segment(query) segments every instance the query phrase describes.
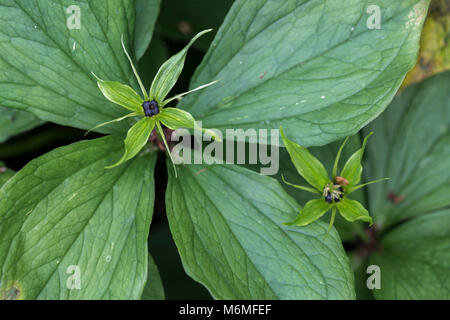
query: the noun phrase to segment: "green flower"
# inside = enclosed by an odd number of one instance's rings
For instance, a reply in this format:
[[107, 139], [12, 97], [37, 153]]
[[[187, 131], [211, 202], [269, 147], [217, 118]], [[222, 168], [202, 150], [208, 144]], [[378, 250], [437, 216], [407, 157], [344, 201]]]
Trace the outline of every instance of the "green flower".
[[[166, 97], [175, 84], [183, 68], [188, 49], [200, 36], [212, 30], [210, 29], [198, 33], [189, 43], [186, 47], [166, 61], [160, 68], [153, 81], [148, 94], [145, 88], [126, 49], [122, 39], [122, 47], [130, 63], [143, 95], [142, 97], [129, 86], [115, 81], [105, 81], [93, 74], [96, 77], [98, 86], [105, 97], [112, 102], [119, 105], [132, 112], [119, 118], [100, 124], [90, 130], [131, 117], [143, 117], [129, 129], [125, 141], [125, 151], [121, 159], [106, 168], [113, 168], [132, 158], [137, 155], [142, 148], [147, 144], [149, 137], [155, 127], [160, 137], [163, 141], [167, 151], [174, 166], [176, 176], [176, 170], [161, 124], [173, 130], [181, 128], [193, 129], [195, 120], [191, 114], [180, 109], [166, 107], [167, 104], [174, 100], [178, 99], [187, 94], [204, 88], [218, 82], [216, 81], [206, 84], [184, 93], [179, 94], [173, 97], [166, 99]], [[201, 129], [215, 139], [221, 140], [214, 132], [208, 129]]]
[[351, 193], [367, 185], [389, 179], [385, 178], [358, 185], [361, 179], [362, 171], [362, 167], [361, 163], [367, 140], [372, 133], [371, 133], [364, 139], [362, 147], [358, 150], [348, 159], [339, 176], [337, 174], [337, 169], [341, 153], [348, 137], [344, 141], [337, 154], [334, 165], [331, 180], [329, 177], [325, 168], [321, 162], [316, 158], [305, 148], [287, 139], [281, 127], [280, 128], [281, 136], [292, 161], [300, 175], [309, 183], [311, 187], [295, 185], [288, 182], [283, 177], [283, 181], [287, 184], [305, 191], [320, 195], [320, 198], [308, 201], [294, 221], [285, 224], [290, 225], [305, 226], [318, 219], [330, 210], [332, 213], [328, 230], [330, 230], [334, 222], [337, 209], [342, 217], [348, 221], [353, 222], [359, 220], [374, 224], [366, 208], [360, 202], [347, 198]]

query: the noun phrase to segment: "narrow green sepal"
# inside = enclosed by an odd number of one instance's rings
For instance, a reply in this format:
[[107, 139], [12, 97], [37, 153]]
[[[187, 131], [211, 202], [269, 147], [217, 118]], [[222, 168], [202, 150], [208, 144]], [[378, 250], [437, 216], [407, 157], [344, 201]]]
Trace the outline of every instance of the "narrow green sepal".
[[349, 194], [359, 189], [368, 185], [369, 185], [380, 182], [390, 180], [390, 178], [383, 178], [379, 179], [365, 183], [361, 184], [349, 189], [347, 192], [347, 194]]
[[111, 123], [118, 122], [130, 117], [142, 115], [143, 114], [142, 110], [141, 112], [138, 112], [136, 111], [119, 118], [117, 118], [113, 120], [102, 123], [88, 130], [85, 134], [85, 136], [94, 130], [100, 127], [107, 125]]
[[305, 191], [316, 194], [320, 194], [322, 193], [313, 188], [305, 187], [306, 186], [296, 185], [291, 183], [285, 180], [283, 173], [282, 175], [282, 181], [286, 184], [288, 185], [302, 190]]
[[174, 100], [178, 100], [182, 98], [184, 96], [193, 92], [203, 89], [212, 85], [220, 81], [221, 80], [216, 80], [211, 82], [188, 91], [180, 94], [178, 94], [170, 98], [165, 100], [161, 105], [161, 107], [163, 107], [169, 103]]

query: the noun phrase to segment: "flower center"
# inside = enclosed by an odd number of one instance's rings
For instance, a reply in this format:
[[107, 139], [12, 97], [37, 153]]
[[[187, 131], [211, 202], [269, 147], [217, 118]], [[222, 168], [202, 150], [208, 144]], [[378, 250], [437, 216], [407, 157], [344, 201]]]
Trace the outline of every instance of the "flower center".
[[337, 184], [329, 183], [324, 187], [323, 194], [324, 197], [326, 202], [331, 204], [334, 201], [336, 203], [340, 201], [343, 197], [343, 188], [341, 185]]
[[155, 115], [159, 113], [159, 111], [158, 104], [156, 100], [151, 100], [153, 101], [144, 101], [142, 105], [142, 107], [144, 111], [145, 116], [150, 117]]

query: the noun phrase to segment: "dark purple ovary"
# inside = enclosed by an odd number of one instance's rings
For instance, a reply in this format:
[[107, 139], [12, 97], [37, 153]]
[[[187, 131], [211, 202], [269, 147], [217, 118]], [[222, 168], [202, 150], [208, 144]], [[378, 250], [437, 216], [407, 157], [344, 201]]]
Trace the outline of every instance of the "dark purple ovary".
[[144, 101], [142, 105], [142, 107], [144, 111], [145, 116], [150, 117], [159, 113], [159, 111], [158, 104], [156, 100], [151, 100], [153, 101]]

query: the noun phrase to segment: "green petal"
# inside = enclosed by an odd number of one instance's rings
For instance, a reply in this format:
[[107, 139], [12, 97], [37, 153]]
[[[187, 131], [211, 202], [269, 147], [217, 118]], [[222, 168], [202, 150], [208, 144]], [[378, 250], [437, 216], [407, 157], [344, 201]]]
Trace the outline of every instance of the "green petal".
[[345, 198], [336, 204], [336, 205], [342, 217], [346, 219], [347, 221], [352, 222], [359, 220], [370, 223], [371, 226], [373, 223], [372, 219], [369, 215], [369, 213], [366, 208], [363, 207], [362, 204], [357, 201]]
[[99, 78], [93, 74], [97, 79], [97, 84], [99, 88], [103, 94], [108, 100], [125, 108], [132, 111], [142, 111], [142, 106], [143, 100], [130, 86], [114, 81], [105, 81]]
[[184, 96], [188, 94], [205, 88], [214, 84], [218, 82], [220, 80], [215, 80], [215, 81], [202, 85], [196, 88], [180, 94], [174, 96], [164, 101], [161, 105], [161, 107], [165, 106], [167, 104], [176, 99], [179, 99]]
[[162, 102], [175, 84], [184, 66], [184, 64], [187, 53], [188, 50], [197, 39], [204, 34], [211, 31], [213, 29], [209, 29], [201, 32], [196, 35], [189, 43], [186, 47], [166, 61], [160, 68], [152, 83], [149, 95], [150, 99]]
[[126, 138], [124, 142], [125, 144], [125, 151], [121, 159], [116, 163], [112, 165], [105, 167], [107, 168], [111, 168], [115, 167], [132, 158], [145, 146], [148, 141], [150, 135], [155, 125], [155, 117], [145, 117], [132, 126], [129, 130]]
[[362, 169], [363, 169], [361, 163], [368, 137], [369, 138], [372, 135], [372, 131], [364, 139], [362, 147], [357, 151], [349, 158], [341, 172], [340, 176], [341, 176], [348, 180], [349, 184], [349, 188], [359, 183], [361, 179]]
[[301, 176], [312, 186], [321, 192], [326, 184], [330, 182], [327, 172], [322, 163], [316, 158], [305, 148], [289, 140], [284, 134], [282, 127], [280, 127], [280, 132], [285, 146], [291, 158], [292, 162]]
[[[167, 127], [173, 130], [180, 129], [178, 128], [194, 129], [195, 120], [191, 114], [183, 110], [176, 108], [163, 108], [157, 118]], [[221, 141], [221, 139], [216, 133], [211, 130], [203, 128], [202, 127], [202, 131], [206, 133], [216, 140]]]
[[288, 225], [301, 226], [305, 226], [313, 222], [318, 219], [326, 213], [332, 206], [326, 202], [323, 198], [319, 199], [316, 199], [308, 201], [303, 209], [301, 209], [299, 214], [294, 221], [284, 224]]
[[141, 112], [133, 112], [121, 117], [114, 119], [110, 121], [105, 122], [98, 125], [97, 125], [89, 130], [85, 133], [85, 136], [92, 131], [100, 127], [107, 125], [111, 123], [118, 122], [130, 117], [137, 116], [143, 114], [142, 110]]

